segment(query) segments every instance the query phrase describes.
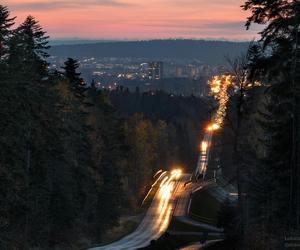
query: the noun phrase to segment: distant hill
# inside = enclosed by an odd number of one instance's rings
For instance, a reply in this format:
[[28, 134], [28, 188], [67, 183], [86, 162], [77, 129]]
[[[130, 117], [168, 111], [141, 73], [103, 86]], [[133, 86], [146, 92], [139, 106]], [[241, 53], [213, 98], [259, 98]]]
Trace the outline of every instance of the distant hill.
[[70, 45], [87, 44], [104, 43], [116, 42], [115, 41], [117, 40], [101, 40], [83, 39], [50, 39], [49, 43], [51, 46], [64, 45]]
[[128, 58], [146, 58], [152, 60], [174, 59], [185, 60], [191, 60], [196, 59], [211, 65], [219, 65], [224, 63], [224, 57], [227, 55], [234, 57], [239, 55], [246, 50], [249, 43], [247, 42], [210, 41], [200, 40], [153, 40], [149, 41], [125, 41], [105, 42], [90, 44], [74, 44], [53, 46], [50, 50], [50, 54], [53, 55], [65, 57], [105, 57]]

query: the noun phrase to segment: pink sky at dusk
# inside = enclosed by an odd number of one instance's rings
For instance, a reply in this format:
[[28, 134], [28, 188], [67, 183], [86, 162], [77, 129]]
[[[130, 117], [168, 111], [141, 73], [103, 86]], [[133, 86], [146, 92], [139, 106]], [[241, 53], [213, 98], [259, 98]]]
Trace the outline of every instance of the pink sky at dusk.
[[240, 7], [245, 2], [242, 0], [149, 0], [145, 1], [139, 0], [55, 0], [51, 1], [41, 0], [4, 0], [3, 4], [8, 6], [12, 14], [17, 17], [17, 23], [22, 22], [28, 14], [35, 16], [40, 22], [40, 23], [52, 38], [78, 38], [101, 39], [146, 39], [169, 38], [204, 38], [238, 40], [251, 40], [256, 36], [257, 30], [246, 31], [244, 25], [248, 13], [243, 12]]

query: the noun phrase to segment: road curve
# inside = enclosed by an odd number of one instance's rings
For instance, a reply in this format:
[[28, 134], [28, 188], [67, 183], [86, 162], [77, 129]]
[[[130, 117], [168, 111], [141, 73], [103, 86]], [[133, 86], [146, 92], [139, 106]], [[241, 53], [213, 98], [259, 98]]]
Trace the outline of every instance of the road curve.
[[179, 178], [179, 180], [176, 180], [176, 175], [169, 174], [167, 179], [163, 180], [144, 218], [136, 230], [132, 233], [126, 236], [120, 240], [111, 244], [104, 246], [91, 248], [88, 250], [131, 250], [140, 248], [148, 246], [150, 244], [151, 240], [159, 238], [167, 229], [172, 217], [173, 212], [175, 203], [177, 188], [184, 182], [184, 178]]

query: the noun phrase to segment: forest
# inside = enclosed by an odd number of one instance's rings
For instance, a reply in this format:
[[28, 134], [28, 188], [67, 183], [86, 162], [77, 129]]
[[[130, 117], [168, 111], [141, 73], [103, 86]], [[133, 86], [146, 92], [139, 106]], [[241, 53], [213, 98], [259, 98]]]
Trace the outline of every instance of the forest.
[[229, 246], [226, 241], [208, 249], [238, 249], [294, 249], [298, 247], [296, 239], [299, 239], [300, 221], [300, 146], [299, 142], [300, 114], [300, 103], [299, 86], [300, 76], [299, 53], [300, 1], [261, 1], [247, 0], [242, 8], [251, 13], [246, 22], [247, 29], [254, 24], [263, 25], [259, 40], [250, 44], [247, 54], [228, 61], [228, 68], [227, 72], [235, 78], [235, 84], [229, 93], [229, 101], [224, 126], [221, 131], [217, 134], [215, 143], [219, 146], [217, 152], [219, 163], [222, 167], [222, 172], [228, 181], [226, 185], [232, 183], [238, 188], [238, 199], [236, 205], [230, 205], [225, 200], [220, 216], [221, 224], [225, 229]]
[[[32, 15], [15, 28], [15, 17], [11, 15], [7, 7], [0, 5], [0, 117], [0, 249], [26, 250], [31, 249], [82, 249], [102, 242], [106, 231], [118, 224], [121, 215], [137, 211], [152, 182], [152, 178], [156, 171], [180, 165], [191, 173], [197, 160], [197, 144], [203, 135], [202, 129], [210, 119], [215, 104], [210, 98], [186, 97], [169, 94], [162, 91], [141, 92], [138, 88], [132, 92], [120, 86], [114, 91], [98, 90], [92, 83], [89, 88], [78, 71], [79, 62], [69, 57], [60, 70], [49, 70], [47, 59], [49, 54], [48, 35]], [[300, 98], [299, 86], [300, 76], [299, 62], [300, 2], [285, 0], [247, 0], [241, 8], [251, 13], [246, 22], [246, 29], [256, 23], [263, 27], [258, 41], [251, 42], [246, 54], [228, 60], [228, 69], [221, 73], [230, 74], [235, 83], [229, 88], [227, 112], [222, 129], [216, 132], [214, 143], [215, 148], [210, 163], [221, 166], [224, 179], [237, 187], [237, 203], [224, 202], [219, 213], [218, 226], [224, 228], [225, 238], [210, 249], [230, 249], [263, 250], [284, 249], [287, 237], [299, 237], [300, 221]]]
[[193, 96], [188, 97], [172, 96], [161, 91], [148, 93], [130, 92], [121, 88], [115, 91], [99, 91], [92, 85], [88, 88], [78, 72], [79, 63], [74, 59], [69, 57], [60, 71], [49, 70], [47, 61], [48, 55], [48, 36], [34, 17], [28, 16], [25, 21], [16, 28], [12, 28], [15, 21], [6, 6], [0, 6], [0, 56], [1, 102], [0, 107], [1, 119], [0, 152], [0, 249], [81, 249], [101, 242], [105, 232], [118, 224], [119, 218], [122, 214], [139, 209], [142, 201], [152, 182], [152, 176], [158, 169], [167, 169], [175, 165], [184, 165], [188, 168], [193, 168], [197, 155], [196, 140], [202, 135], [198, 125], [209, 117], [209, 110], [206, 102]]
[[193, 60], [198, 60], [212, 66], [223, 66], [226, 61], [224, 55], [229, 54], [233, 56], [237, 56], [247, 49], [249, 42], [241, 42], [200, 40], [184, 39], [168, 39], [164, 40], [136, 41], [121, 41], [105, 42], [90, 44], [86, 43], [84, 44], [54, 45], [50, 50], [52, 55], [63, 57], [104, 57], [127, 58], [146, 58], [149, 60], [164, 60], [168, 59], [192, 61]]

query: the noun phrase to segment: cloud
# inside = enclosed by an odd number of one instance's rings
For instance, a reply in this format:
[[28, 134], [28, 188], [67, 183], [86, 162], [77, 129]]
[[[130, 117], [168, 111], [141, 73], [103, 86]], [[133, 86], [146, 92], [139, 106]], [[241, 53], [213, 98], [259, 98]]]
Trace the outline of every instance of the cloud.
[[245, 22], [243, 21], [235, 21], [217, 20], [219, 21], [211, 20], [201, 20], [203, 19], [195, 20], [190, 20], [175, 19], [171, 20], [160, 20], [158, 23], [153, 20], [150, 21], [142, 24], [143, 26], [152, 27], [173, 28], [197, 29], [202, 28], [207, 28], [212, 30], [229, 29], [236, 30], [240, 30], [244, 28]]
[[257, 36], [257, 34], [262, 28], [258, 26], [252, 28], [251, 31], [246, 31], [246, 28], [244, 26], [245, 21], [237, 21], [217, 20], [219, 21], [203, 19], [193, 20], [178, 20], [174, 19], [172, 20], [165, 20], [160, 22], [150, 21], [146, 23], [139, 24], [144, 27], [144, 29], [151, 33], [155, 30], [156, 33], [161, 32], [169, 34], [173, 37], [175, 36], [180, 37], [196, 37], [207, 38], [207, 37], [219, 39], [224, 38], [231, 39], [237, 39], [250, 40]]
[[158, 0], [157, 3], [161, 3], [169, 5], [173, 5], [188, 6], [192, 7], [199, 6], [197, 7], [202, 6], [203, 8], [207, 8], [209, 6], [218, 7], [216, 6], [224, 7], [239, 6], [243, 4], [243, 0], [210, 0], [212, 1], [204, 0]]
[[207, 22], [206, 27], [214, 29], [241, 29], [245, 27], [245, 21], [232, 21], [234, 22], [228, 21], [223, 21], [225, 22], [208, 23]]
[[[252, 37], [255, 32], [255, 26], [251, 27], [251, 32], [246, 31], [244, 27], [244, 21], [247, 15], [238, 7], [246, 0], [150, 0], [146, 1], [140, 0], [0, 0], [11, 9], [12, 13], [22, 18], [28, 13], [30, 13], [37, 17], [46, 28], [52, 36], [68, 37], [95, 37], [101, 34], [101, 37], [116, 38], [125, 37], [129, 38], [146, 37], [177, 37], [181, 36], [188, 37], [217, 37], [221, 36], [228, 37]], [[257, 30], [261, 30], [260, 26]]]
[[118, 0], [85, 0], [84, 2], [80, 0], [72, 0], [74, 1], [66, 0], [61, 0], [57, 1], [45, 2], [39, 1], [23, 3], [18, 3], [16, 2], [9, 4], [9, 7], [14, 10], [34, 10], [43, 11], [47, 10], [68, 9], [75, 9], [87, 7], [103, 6], [122, 7], [127, 7], [133, 4], [131, 4]]

